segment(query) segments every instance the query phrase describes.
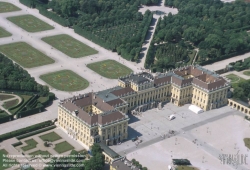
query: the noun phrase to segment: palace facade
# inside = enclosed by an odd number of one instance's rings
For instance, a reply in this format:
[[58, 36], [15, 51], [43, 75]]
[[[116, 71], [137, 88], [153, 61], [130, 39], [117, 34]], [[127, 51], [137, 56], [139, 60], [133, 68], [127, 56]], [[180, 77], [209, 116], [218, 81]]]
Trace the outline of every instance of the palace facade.
[[161, 108], [163, 102], [171, 102], [177, 106], [181, 106], [185, 104], [193, 104], [199, 107], [205, 111], [217, 108], [226, 105], [228, 92], [231, 86], [229, 81], [214, 72], [205, 69], [198, 65], [194, 66], [192, 65], [165, 72], [167, 73], [158, 73], [154, 75], [144, 72], [136, 74], [132, 73], [124, 77], [120, 77], [118, 80], [118, 86], [105, 90], [97, 92], [92, 92], [74, 97], [66, 100], [61, 100], [59, 104], [58, 115], [58, 121], [60, 126], [66, 130], [69, 135], [89, 146], [96, 142], [101, 142], [107, 145], [115, 144], [127, 138], [128, 134], [128, 123], [129, 119], [127, 115], [129, 113], [137, 113], [156, 107]]

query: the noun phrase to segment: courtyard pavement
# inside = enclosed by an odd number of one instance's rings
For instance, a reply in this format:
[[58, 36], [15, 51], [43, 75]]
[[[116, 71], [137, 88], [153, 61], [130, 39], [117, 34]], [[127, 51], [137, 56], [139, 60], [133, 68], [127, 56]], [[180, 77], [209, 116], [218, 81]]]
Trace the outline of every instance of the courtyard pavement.
[[[222, 164], [218, 157], [224, 154], [238, 154], [234, 151], [240, 150], [239, 154], [247, 154], [248, 151], [244, 145], [243, 139], [250, 136], [250, 124], [244, 120], [244, 114], [238, 111], [234, 110], [228, 106], [198, 114], [196, 114], [188, 110], [188, 105], [181, 107], [177, 107], [169, 103], [160, 110], [155, 109], [142, 113], [142, 116], [132, 116], [129, 125], [129, 136], [128, 140], [119, 145], [110, 146], [113, 150], [126, 157], [130, 160], [134, 158], [139, 161], [142, 165], [147, 167], [151, 170], [158, 169], [167, 169], [167, 167], [171, 162], [172, 158], [186, 158], [190, 160], [193, 165], [201, 169], [207, 169], [211, 170], [218, 169], [235, 169], [236, 166], [228, 163], [228, 165]], [[142, 142], [136, 146], [136, 142], [132, 142], [130, 138], [138, 136]], [[166, 118], [172, 114], [176, 114], [176, 119], [170, 121]], [[242, 164], [244, 165], [238, 165], [238, 169], [247, 170], [248, 165]], [[175, 135], [169, 134], [169, 130], [175, 130]], [[233, 145], [237, 146], [237, 149], [234, 149]], [[248, 161], [250, 164], [250, 157]]]

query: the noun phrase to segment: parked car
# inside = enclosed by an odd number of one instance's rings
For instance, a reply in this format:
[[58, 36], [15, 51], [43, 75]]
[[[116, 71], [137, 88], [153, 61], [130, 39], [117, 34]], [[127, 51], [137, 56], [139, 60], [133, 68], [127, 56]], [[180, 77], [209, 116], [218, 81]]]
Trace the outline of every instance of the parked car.
[[175, 117], [173, 114], [168, 117], [168, 118], [170, 121], [176, 118]]
[[135, 137], [131, 139], [133, 142], [137, 140], [138, 138], [139, 137]]

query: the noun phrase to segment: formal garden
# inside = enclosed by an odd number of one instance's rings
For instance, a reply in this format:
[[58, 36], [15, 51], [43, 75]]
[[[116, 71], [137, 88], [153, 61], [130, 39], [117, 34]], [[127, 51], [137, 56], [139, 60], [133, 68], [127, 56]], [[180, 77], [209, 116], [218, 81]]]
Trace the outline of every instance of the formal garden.
[[[9, 153], [4, 149], [0, 149], [0, 169], [3, 170], [7, 169], [13, 166], [10, 166], [14, 164], [18, 165], [20, 163], [15, 160], [5, 157], [4, 156], [4, 155], [8, 155]], [[7, 161], [3, 162], [4, 158], [5, 160]], [[8, 162], [9, 160], [9, 164]]]
[[232, 85], [233, 87], [237, 85], [236, 84], [240, 83], [241, 82], [246, 80], [242, 78], [232, 73], [233, 74], [230, 74], [226, 75], [226, 79], [227, 77], [230, 81], [231, 80]]
[[22, 15], [20, 16], [16, 16], [7, 18], [7, 19], [23, 29], [28, 32], [37, 32], [49, 30], [54, 29], [55, 28], [50, 25], [37, 18], [32, 15]]
[[243, 74], [247, 76], [250, 76], [250, 70], [245, 70], [247, 71], [243, 71]]
[[16, 96], [4, 94], [0, 94], [0, 101], [7, 100], [15, 97]]
[[41, 39], [52, 46], [70, 57], [75, 58], [77, 58], [91, 55], [96, 54], [99, 52], [90, 47], [75, 39], [70, 36], [65, 34], [60, 34], [62, 35], [57, 35], [43, 38]]
[[54, 63], [55, 61], [46, 55], [34, 48], [28, 44], [24, 42], [17, 42], [15, 43], [8, 44], [2, 45], [0, 47], [0, 51], [5, 55], [16, 62], [17, 63], [26, 68], [31, 68], [45, 65]]
[[116, 61], [112, 60], [106, 60], [102, 61], [93, 63], [87, 65], [87, 67], [91, 69], [102, 76], [108, 78], [113, 79], [117, 79], [119, 77], [127, 75], [134, 71], [131, 70], [131, 69], [121, 64]]
[[55, 144], [55, 146], [54, 150], [58, 153], [60, 154], [66, 152], [70, 150], [73, 150], [75, 148], [71, 145], [66, 141], [65, 141], [57, 144]]
[[24, 151], [26, 151], [36, 148], [36, 147], [38, 143], [33, 139], [31, 139], [23, 141], [26, 143], [26, 144], [27, 145], [20, 148]]
[[11, 36], [12, 34], [5, 30], [4, 28], [0, 27], [0, 38], [7, 37]]
[[0, 2], [0, 13], [12, 12], [21, 10], [21, 9], [10, 3], [4, 2]]
[[40, 76], [41, 79], [54, 88], [63, 91], [77, 91], [82, 90], [88, 87], [89, 86], [89, 82], [85, 79], [70, 70], [63, 70], [59, 71], [46, 74]]
[[60, 137], [57, 133], [53, 132], [50, 132], [50, 133], [39, 136], [43, 141], [48, 141], [52, 142], [56, 141], [60, 139], [62, 139], [61, 136]]

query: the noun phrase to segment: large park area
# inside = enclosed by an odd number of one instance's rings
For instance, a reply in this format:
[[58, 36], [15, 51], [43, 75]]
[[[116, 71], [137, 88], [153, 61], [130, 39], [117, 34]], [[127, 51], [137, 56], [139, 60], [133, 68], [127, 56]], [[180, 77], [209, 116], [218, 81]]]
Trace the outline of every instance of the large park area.
[[20, 8], [16, 7], [16, 6], [6, 2], [0, 2], [0, 13], [11, 12], [22, 10]]
[[80, 76], [73, 72], [69, 70], [62, 70], [60, 71], [54, 72], [43, 75], [40, 76], [41, 79], [54, 88], [63, 91], [77, 91], [82, 90], [88, 87], [89, 86], [89, 82]]
[[28, 32], [36, 32], [48, 30], [54, 29], [55, 28], [50, 25], [35, 17], [31, 15], [23, 15], [21, 16], [16, 16], [7, 18], [7, 19], [15, 24]]
[[29, 68], [41, 66], [54, 63], [54, 60], [50, 58], [41, 52], [34, 48], [28, 44], [24, 42], [19, 42], [15, 43], [2, 45], [0, 47], [0, 52], [1, 52], [8, 57], [16, 62], [22, 66], [26, 68]]
[[112, 60], [106, 60], [98, 62], [89, 64], [86, 66], [102, 76], [108, 78], [112, 79], [116, 79], [122, 76], [128, 75], [129, 74], [133, 71], [127, 67], [121, 64], [116, 61]]
[[62, 35], [57, 35], [49, 37], [42, 38], [42, 40], [49, 44], [60, 51], [73, 58], [77, 58], [91, 55], [96, 54], [99, 52], [90, 47], [75, 39], [70, 36], [65, 34], [60, 34]]

